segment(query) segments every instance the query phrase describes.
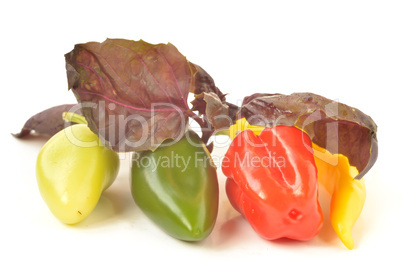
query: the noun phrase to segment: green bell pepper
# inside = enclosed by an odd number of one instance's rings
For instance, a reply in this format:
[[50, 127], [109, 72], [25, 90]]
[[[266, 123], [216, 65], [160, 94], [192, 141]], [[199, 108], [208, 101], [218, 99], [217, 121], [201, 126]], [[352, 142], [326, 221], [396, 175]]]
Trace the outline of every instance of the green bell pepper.
[[196, 133], [190, 130], [178, 142], [166, 141], [156, 151], [141, 151], [133, 154], [131, 170], [131, 192], [136, 203], [139, 207], [152, 221], [169, 234], [178, 239], [188, 241], [198, 241], [204, 239], [211, 233], [216, 220], [218, 209], [218, 186], [216, 168], [207, 149], [202, 141]]

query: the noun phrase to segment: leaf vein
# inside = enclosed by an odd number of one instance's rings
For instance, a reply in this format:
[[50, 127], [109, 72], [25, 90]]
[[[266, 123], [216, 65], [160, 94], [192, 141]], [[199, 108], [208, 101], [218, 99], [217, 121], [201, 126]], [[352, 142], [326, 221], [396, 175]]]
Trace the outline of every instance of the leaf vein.
[[123, 48], [130, 51], [139, 59], [141, 63], [144, 67], [155, 82], [161, 90], [162, 90], [169, 100], [170, 103], [172, 103], [171, 99], [167, 92], [166, 91], [160, 84], [151, 72], [140, 55], [133, 50], [129, 48], [122, 46], [123, 45], [113, 44], [119, 47]]
[[136, 107], [119, 102], [112, 99], [104, 95], [98, 93], [85, 91], [81, 90], [75, 90], [77, 93], [87, 95], [94, 95], [103, 98], [108, 101], [127, 108], [138, 111], [157, 112], [180, 111], [178, 110], [183, 111], [183, 109], [181, 108], [177, 109], [173, 108], [169, 109], [168, 108], [164, 109], [153, 109]]
[[129, 88], [140, 101], [143, 105], [144, 107], [146, 106], [142, 98], [136, 93], [134, 89], [125, 82], [118, 74], [115, 70], [107, 61], [103, 56], [97, 53], [93, 53], [97, 56], [101, 58], [105, 61], [107, 65], [119, 79], [125, 86]]
[[188, 108], [188, 105], [186, 100], [183, 95], [177, 80], [177, 78], [173, 70], [173, 68], [169, 62], [167, 60], [163, 53], [159, 50], [155, 48], [154, 48], [158, 53], [164, 60], [166, 64], [167, 64], [174, 79], [176, 84], [177, 88], [175, 86], [175, 88], [178, 92], [180, 96], [180, 97], [185, 105], [186, 108]]

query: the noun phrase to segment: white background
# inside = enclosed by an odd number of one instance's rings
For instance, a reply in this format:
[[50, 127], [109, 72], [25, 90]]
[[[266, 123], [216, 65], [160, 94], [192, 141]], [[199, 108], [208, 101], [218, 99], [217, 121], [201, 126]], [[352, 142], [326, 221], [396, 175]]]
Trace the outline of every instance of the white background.
[[[1, 111], [2, 117], [1, 134], [2, 148], [0, 198], [0, 266], [16, 266], [22, 263], [46, 266], [137, 266], [149, 263], [190, 265], [210, 263], [229, 264], [243, 260], [250, 266], [257, 264], [267, 266], [327, 266], [381, 264], [400, 259], [402, 186], [401, 163], [401, 131], [400, 92], [402, 88], [402, 9], [400, 1], [240, 1], [167, 1], [163, 2], [149, 1], [38, 1], [10, 1], [1, 4], [0, 18], [1, 88], [2, 92]], [[35, 138], [23, 141], [13, 138], [9, 133], [17, 132], [30, 116], [51, 106], [75, 102], [73, 94], [67, 90], [64, 55], [73, 49], [74, 44], [92, 41], [103, 41], [107, 38], [141, 39], [153, 43], [172, 43], [191, 61], [203, 67], [231, 102], [238, 103], [245, 96], [257, 92], [286, 93], [310, 91], [358, 108], [369, 115], [378, 123], [379, 157], [377, 163], [366, 176], [367, 200], [361, 216], [353, 230], [356, 248], [349, 252], [339, 240], [327, 222], [319, 235], [309, 242], [280, 241], [272, 242], [261, 239], [241, 217], [231, 208], [223, 189], [225, 178], [219, 169], [220, 195], [220, 207], [217, 223], [211, 235], [202, 243], [185, 243], [169, 237], [147, 219], [132, 200], [129, 189], [129, 157], [123, 153], [120, 173], [115, 183], [105, 192], [93, 213], [83, 222], [75, 226], [65, 226], [53, 217], [38, 193], [35, 175], [35, 159], [45, 140]], [[323, 208], [328, 218], [328, 199], [322, 194]], [[215, 150], [214, 155], [222, 155], [226, 152], [224, 147]]]

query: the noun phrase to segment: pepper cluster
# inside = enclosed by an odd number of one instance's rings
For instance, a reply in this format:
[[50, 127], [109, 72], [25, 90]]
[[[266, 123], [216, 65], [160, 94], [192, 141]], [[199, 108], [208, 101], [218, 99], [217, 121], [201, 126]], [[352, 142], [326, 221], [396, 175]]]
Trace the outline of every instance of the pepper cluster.
[[[377, 156], [376, 124], [371, 118], [359, 110], [312, 93], [297, 93], [289, 95], [258, 93], [244, 98], [242, 105], [237, 106], [226, 101], [225, 95], [216, 87], [212, 78], [199, 66], [190, 62], [171, 44], [150, 44], [143, 41], [132, 41], [121, 39], [108, 39], [102, 43], [93, 42], [76, 45], [72, 51], [65, 55], [68, 84], [79, 104], [53, 107], [30, 118], [16, 137], [24, 137], [32, 132], [50, 137], [38, 155], [36, 173], [39, 189], [44, 200], [53, 214], [65, 224], [75, 224], [89, 216], [102, 194], [115, 180], [119, 169], [119, 152], [131, 152], [132, 158], [130, 182], [133, 199], [139, 208], [157, 225], [170, 235], [180, 240], [197, 241], [205, 239], [213, 230], [218, 215], [218, 176], [210, 154], [214, 145], [209, 138], [215, 134], [227, 134], [232, 140], [221, 167], [226, 179], [226, 194], [232, 206], [247, 219], [253, 229], [265, 239], [289, 238], [299, 240], [309, 240], [319, 232], [323, 224], [323, 216], [318, 197], [319, 183], [332, 195], [330, 210], [332, 227], [348, 249], [355, 247], [350, 230], [362, 211], [366, 195], [363, 177], [375, 163]], [[191, 118], [202, 127], [202, 136], [198, 136], [188, 125]], [[194, 94], [191, 109], [187, 104], [189, 92]]]

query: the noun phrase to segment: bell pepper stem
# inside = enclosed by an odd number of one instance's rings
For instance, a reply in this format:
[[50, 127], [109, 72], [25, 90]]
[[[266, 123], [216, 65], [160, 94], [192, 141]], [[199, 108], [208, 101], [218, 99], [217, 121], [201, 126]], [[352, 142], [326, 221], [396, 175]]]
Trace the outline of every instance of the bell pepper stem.
[[354, 243], [351, 229], [359, 217], [363, 208], [366, 196], [366, 191], [363, 177], [361, 180], [353, 179], [358, 175], [358, 171], [355, 167], [351, 167], [348, 158], [339, 154], [332, 154], [328, 151], [314, 144], [313, 145], [314, 153], [318, 174], [319, 181], [332, 196], [330, 212], [330, 220], [334, 230], [344, 245], [349, 249], [354, 249]]
[[77, 114], [73, 112], [63, 112], [62, 116], [64, 121], [69, 122], [71, 122], [79, 124], [88, 124], [84, 116]]

